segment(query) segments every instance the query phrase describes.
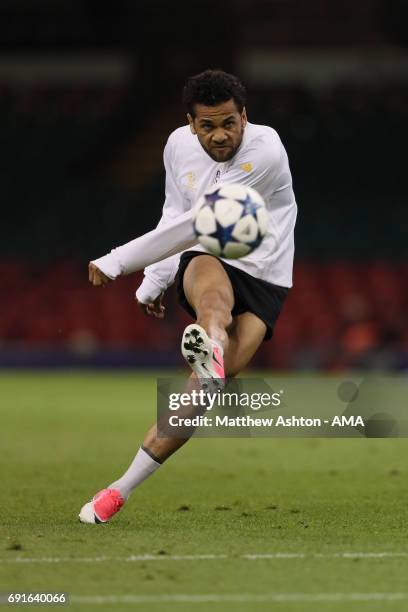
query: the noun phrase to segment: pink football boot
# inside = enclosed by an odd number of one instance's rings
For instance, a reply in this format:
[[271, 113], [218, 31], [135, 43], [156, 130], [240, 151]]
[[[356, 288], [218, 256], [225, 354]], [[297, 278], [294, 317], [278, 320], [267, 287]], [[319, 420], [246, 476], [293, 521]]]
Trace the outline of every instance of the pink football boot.
[[107, 488], [100, 491], [93, 497], [92, 501], [84, 505], [81, 510], [79, 516], [79, 520], [84, 523], [104, 523], [109, 521], [113, 515], [117, 513], [125, 503], [125, 502], [118, 489], [111, 489]]
[[199, 324], [191, 324], [185, 328], [183, 335], [181, 346], [182, 354], [190, 366], [202, 383], [202, 387], [206, 389], [211, 386], [214, 389], [222, 389], [225, 384], [225, 379], [224, 362], [222, 352], [222, 347], [215, 341], [209, 338], [205, 330]]

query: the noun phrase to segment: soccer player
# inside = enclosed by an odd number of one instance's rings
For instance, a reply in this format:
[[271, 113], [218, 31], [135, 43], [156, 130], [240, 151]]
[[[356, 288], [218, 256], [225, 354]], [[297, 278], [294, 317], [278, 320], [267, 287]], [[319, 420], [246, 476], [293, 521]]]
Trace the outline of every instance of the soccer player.
[[[278, 135], [271, 127], [252, 124], [247, 121], [245, 88], [237, 77], [219, 70], [207, 70], [187, 80], [183, 97], [187, 112], [188, 125], [178, 128], [170, 135], [164, 150], [164, 161], [166, 173], [165, 200], [162, 217], [156, 229], [118, 248], [89, 264], [89, 281], [96, 286], [104, 285], [119, 276], [144, 269], [144, 279], [136, 293], [137, 300], [147, 315], [163, 319], [165, 311], [161, 300], [166, 289], [177, 277], [179, 302], [196, 321], [183, 331], [182, 352], [192, 370], [192, 382], [204, 379], [218, 381], [235, 376], [245, 368], [263, 341], [271, 339], [275, 323], [292, 283], [292, 271], [294, 248], [294, 231], [297, 209], [287, 155]], [[192, 208], [199, 197], [215, 183], [233, 183], [253, 187], [263, 196], [269, 215], [268, 231], [260, 246], [247, 256], [237, 260], [227, 260], [206, 254], [194, 235], [192, 220]], [[85, 523], [106, 523], [124, 504], [133, 490], [161, 466], [161, 464], [187, 440], [171, 437], [159, 437], [155, 424], [148, 432], [129, 468], [120, 478], [98, 493], [81, 510], [79, 517]]]

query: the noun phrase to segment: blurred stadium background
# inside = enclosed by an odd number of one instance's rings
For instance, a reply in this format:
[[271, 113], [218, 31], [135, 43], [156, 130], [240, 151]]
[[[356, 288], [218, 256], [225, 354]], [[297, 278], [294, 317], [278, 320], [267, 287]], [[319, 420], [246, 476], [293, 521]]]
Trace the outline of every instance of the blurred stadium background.
[[299, 209], [294, 289], [291, 293], [272, 342], [264, 344], [253, 365], [260, 368], [339, 370], [350, 367], [400, 371], [408, 368], [408, 329], [406, 168], [408, 131], [408, 54], [407, 5], [401, 0], [300, 0], [229, 0], [197, 6], [192, 3], [118, 0], [113, 5], [87, 0], [77, 3], [66, 0], [2, 0], [0, 7], [0, 100], [2, 236], [0, 244], [1, 311], [0, 326], [0, 367], [72, 366], [181, 367], [178, 347], [181, 331], [187, 320], [170, 291], [166, 299], [167, 317], [163, 322], [145, 319], [132, 299], [141, 275], [130, 276], [101, 291], [87, 284], [87, 261], [153, 228], [159, 218], [164, 196], [163, 147], [169, 132], [186, 121], [180, 99], [184, 78], [211, 66], [237, 73], [247, 85], [249, 121], [269, 124], [278, 131], [288, 151]]

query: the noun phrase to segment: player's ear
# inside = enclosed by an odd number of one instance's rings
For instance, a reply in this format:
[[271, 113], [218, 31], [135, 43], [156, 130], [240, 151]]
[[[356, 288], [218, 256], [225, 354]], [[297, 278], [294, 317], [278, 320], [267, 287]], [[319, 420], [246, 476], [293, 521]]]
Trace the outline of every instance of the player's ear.
[[244, 107], [241, 114], [242, 127], [245, 128], [247, 124], [247, 119], [246, 108]]
[[194, 125], [194, 120], [190, 113], [187, 113], [187, 116], [190, 127], [191, 132], [192, 132], [195, 136], [196, 132]]

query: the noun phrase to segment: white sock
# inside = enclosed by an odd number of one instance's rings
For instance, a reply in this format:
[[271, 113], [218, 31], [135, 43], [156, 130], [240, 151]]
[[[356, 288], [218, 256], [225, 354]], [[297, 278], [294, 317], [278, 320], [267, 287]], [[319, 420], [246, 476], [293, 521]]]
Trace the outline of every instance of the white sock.
[[128, 469], [121, 478], [109, 485], [108, 488], [113, 489], [118, 489], [125, 500], [127, 499], [133, 490], [159, 468], [161, 464], [153, 459], [143, 448], [140, 448]]

